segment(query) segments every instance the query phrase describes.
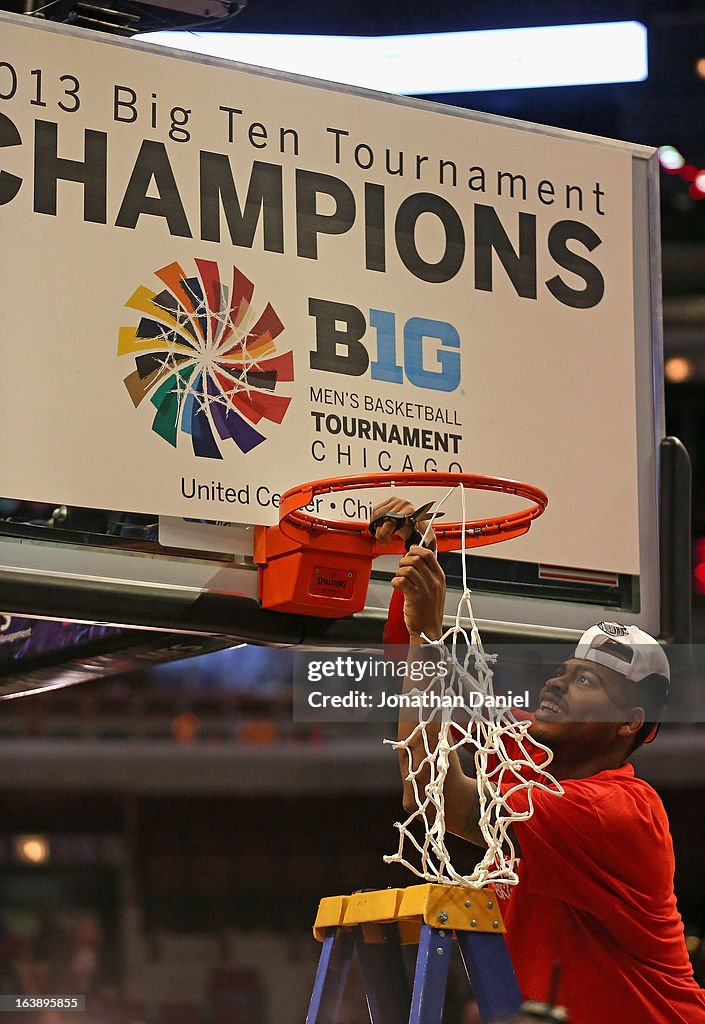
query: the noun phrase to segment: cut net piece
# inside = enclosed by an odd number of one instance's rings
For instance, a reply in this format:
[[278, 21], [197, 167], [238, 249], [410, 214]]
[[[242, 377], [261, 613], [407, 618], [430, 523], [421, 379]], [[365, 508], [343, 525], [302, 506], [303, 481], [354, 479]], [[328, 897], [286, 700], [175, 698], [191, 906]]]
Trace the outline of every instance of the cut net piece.
[[[397, 853], [383, 857], [386, 863], [400, 863], [425, 881], [479, 888], [493, 882], [518, 883], [515, 865], [517, 854], [510, 829], [515, 822], [526, 820], [533, 814], [533, 790], [538, 789], [562, 796], [562, 786], [546, 769], [552, 759], [552, 751], [529, 736], [530, 721], [519, 721], [507, 707], [494, 707], [493, 668], [497, 656], [485, 654], [473, 613], [466, 575], [465, 552], [463, 544], [463, 592], [458, 604], [455, 622], [438, 640], [425, 642], [439, 651], [439, 671], [425, 688], [412, 691], [409, 696], [418, 698], [418, 721], [408, 737], [400, 741], [384, 740], [398, 750], [407, 750], [407, 781], [411, 784], [417, 807], [403, 822], [394, 823], [400, 835]], [[445, 840], [444, 786], [452, 752], [464, 747], [473, 751], [480, 808], [479, 828], [488, 848], [472, 873], [464, 876], [453, 867]], [[526, 811], [514, 811], [510, 805], [511, 798], [522, 789], [526, 794]], [[421, 741], [423, 755], [414, 768], [412, 749]], [[461, 496], [464, 525], [466, 521], [464, 490]], [[465, 650], [460, 661], [458, 646]], [[437, 514], [445, 498], [436, 507]]]

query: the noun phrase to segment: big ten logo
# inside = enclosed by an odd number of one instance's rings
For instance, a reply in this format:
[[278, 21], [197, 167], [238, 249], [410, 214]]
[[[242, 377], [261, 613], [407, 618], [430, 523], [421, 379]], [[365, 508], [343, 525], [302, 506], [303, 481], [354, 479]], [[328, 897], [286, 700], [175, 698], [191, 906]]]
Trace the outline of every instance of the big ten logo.
[[310, 356], [311, 369], [360, 377], [369, 370], [372, 380], [402, 385], [405, 379], [417, 387], [443, 392], [451, 392], [458, 388], [461, 374], [459, 333], [453, 325], [444, 321], [415, 316], [398, 326], [395, 312], [376, 309], [369, 310], [369, 323], [363, 311], [351, 304], [311, 297], [309, 301], [309, 314], [315, 319], [315, 347]]

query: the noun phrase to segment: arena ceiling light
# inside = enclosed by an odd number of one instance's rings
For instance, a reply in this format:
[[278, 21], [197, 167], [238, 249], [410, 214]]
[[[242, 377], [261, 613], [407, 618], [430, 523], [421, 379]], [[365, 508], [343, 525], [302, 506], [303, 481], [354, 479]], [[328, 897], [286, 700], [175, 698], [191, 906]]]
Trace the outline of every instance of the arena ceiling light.
[[636, 21], [605, 23], [374, 37], [159, 31], [135, 37], [173, 47], [279, 70], [397, 94], [420, 95], [643, 81], [648, 75], [646, 26]]

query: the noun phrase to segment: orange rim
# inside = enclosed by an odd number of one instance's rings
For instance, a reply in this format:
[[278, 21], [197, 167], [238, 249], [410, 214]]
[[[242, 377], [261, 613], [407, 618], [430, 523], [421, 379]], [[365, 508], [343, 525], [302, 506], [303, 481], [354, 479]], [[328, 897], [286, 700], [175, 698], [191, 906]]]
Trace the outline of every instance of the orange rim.
[[321, 517], [301, 510], [321, 494], [368, 488], [411, 485], [452, 486], [461, 485], [469, 489], [502, 492], [527, 499], [531, 504], [513, 513], [467, 521], [464, 531], [462, 522], [433, 522], [439, 550], [455, 550], [460, 548], [464, 532], [466, 546], [486, 545], [521, 535], [528, 530], [532, 522], [544, 512], [548, 503], [548, 497], [541, 489], [533, 485], [513, 480], [476, 474], [429, 472], [400, 472], [356, 475], [315, 480], [289, 489], [280, 497], [279, 524], [283, 533], [291, 538], [305, 543], [307, 537], [319, 530], [334, 531], [353, 541], [358, 538], [365, 549], [372, 548], [372, 555], [392, 553], [389, 545], [374, 551], [375, 543], [368, 531], [368, 522], [363, 520], [335, 520]]

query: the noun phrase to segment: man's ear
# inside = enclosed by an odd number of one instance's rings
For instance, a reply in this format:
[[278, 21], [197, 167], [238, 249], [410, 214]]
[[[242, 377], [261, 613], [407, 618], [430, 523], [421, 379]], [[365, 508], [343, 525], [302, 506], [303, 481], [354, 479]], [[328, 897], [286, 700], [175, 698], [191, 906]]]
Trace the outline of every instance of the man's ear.
[[645, 722], [645, 710], [641, 707], [633, 707], [627, 711], [627, 720], [618, 726], [618, 736], [632, 737], [638, 732]]

